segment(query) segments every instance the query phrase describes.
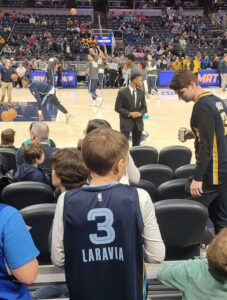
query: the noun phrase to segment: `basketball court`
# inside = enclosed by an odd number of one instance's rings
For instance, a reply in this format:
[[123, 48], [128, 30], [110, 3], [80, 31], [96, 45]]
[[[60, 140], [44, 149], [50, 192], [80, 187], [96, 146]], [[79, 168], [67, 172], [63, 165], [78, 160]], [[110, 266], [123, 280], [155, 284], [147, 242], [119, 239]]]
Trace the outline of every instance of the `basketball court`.
[[[73, 116], [67, 125], [65, 122], [65, 115], [57, 111], [52, 105], [48, 105], [44, 112], [44, 117], [50, 128], [50, 136], [56, 143], [57, 147], [75, 147], [79, 139], [83, 137], [83, 131], [86, 127], [88, 120], [96, 118], [102, 118], [108, 120], [111, 124], [113, 128], [119, 130], [119, 116], [114, 110], [115, 100], [117, 95], [118, 89], [105, 89], [97, 94], [104, 96], [103, 105], [99, 108], [90, 107], [92, 101], [87, 89], [57, 89], [57, 95], [59, 99]], [[167, 88], [159, 89], [158, 95], [152, 96], [147, 100], [148, 112], [150, 116], [149, 120], [144, 120], [145, 130], [149, 132], [150, 136], [143, 144], [153, 146], [159, 150], [164, 147], [171, 145], [184, 145], [190, 147], [193, 151], [193, 140], [183, 143], [179, 142], [177, 137], [179, 127], [190, 127], [190, 117], [193, 105], [193, 102], [187, 104], [182, 101], [179, 101], [177, 95]], [[13, 107], [17, 110], [18, 116], [13, 122], [1, 122], [1, 130], [8, 128], [13, 128], [16, 132], [16, 137], [15, 144], [18, 148], [24, 140], [28, 138], [29, 134], [29, 126], [31, 122], [38, 121], [36, 101], [33, 98], [28, 89], [13, 88]], [[224, 92], [219, 88], [209, 88], [210, 91], [223, 99], [227, 98]], [[1, 112], [7, 108], [7, 105], [1, 108]]]

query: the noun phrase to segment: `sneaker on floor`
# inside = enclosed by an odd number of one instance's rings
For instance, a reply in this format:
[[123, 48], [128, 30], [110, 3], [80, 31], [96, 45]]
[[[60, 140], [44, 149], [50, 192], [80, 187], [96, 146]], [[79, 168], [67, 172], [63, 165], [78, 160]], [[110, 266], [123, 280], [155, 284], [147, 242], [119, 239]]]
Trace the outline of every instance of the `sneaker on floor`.
[[141, 139], [141, 143], [142, 142], [146, 141], [149, 136], [149, 133], [145, 131], [142, 133]]
[[69, 118], [70, 120], [73, 116], [71, 114], [67, 113], [66, 116], [66, 123], [70, 122], [69, 121]]
[[103, 98], [101, 97], [97, 97], [96, 101], [97, 103], [97, 107], [100, 107], [101, 106], [103, 102]]
[[97, 107], [97, 100], [93, 100], [92, 103], [91, 105], [90, 103], [90, 107]]

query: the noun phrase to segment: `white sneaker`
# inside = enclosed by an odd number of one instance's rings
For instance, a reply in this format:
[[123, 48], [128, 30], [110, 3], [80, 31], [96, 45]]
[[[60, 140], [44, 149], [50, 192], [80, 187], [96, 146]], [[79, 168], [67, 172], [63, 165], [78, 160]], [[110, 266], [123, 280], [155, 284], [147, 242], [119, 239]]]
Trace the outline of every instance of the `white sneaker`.
[[90, 107], [97, 107], [97, 100], [93, 100], [92, 103], [91, 105], [90, 103]]
[[96, 98], [97, 106], [98, 107], [100, 107], [101, 106], [103, 102], [103, 98], [102, 97], [98, 97]]
[[66, 123], [70, 122], [69, 121], [69, 118], [70, 120], [73, 116], [71, 114], [67, 113], [66, 116]]

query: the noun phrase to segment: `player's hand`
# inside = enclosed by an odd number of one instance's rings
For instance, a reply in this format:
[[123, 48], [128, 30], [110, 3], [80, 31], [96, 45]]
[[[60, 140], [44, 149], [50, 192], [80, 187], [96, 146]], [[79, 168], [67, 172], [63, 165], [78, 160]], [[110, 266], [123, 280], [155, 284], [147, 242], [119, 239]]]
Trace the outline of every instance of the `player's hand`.
[[39, 121], [44, 121], [44, 118], [42, 113], [39, 113], [38, 116]]
[[193, 134], [192, 130], [187, 130], [185, 133], [185, 140], [191, 139], [195, 138], [194, 133]]
[[203, 193], [202, 185], [202, 181], [200, 181], [192, 180], [190, 187], [190, 191], [191, 195], [195, 198], [200, 197]]

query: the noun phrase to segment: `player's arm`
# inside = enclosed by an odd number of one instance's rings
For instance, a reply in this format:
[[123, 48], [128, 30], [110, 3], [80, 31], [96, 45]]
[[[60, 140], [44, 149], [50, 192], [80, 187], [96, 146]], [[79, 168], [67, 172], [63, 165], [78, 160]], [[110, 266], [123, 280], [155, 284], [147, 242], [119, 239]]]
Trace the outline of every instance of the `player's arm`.
[[209, 164], [212, 157], [213, 149], [213, 144], [215, 129], [215, 122], [214, 117], [211, 111], [208, 106], [204, 105], [199, 105], [196, 114], [197, 118], [199, 118], [198, 123], [198, 129], [200, 137], [200, 144], [199, 151], [197, 159], [196, 166], [194, 173], [194, 176], [193, 176], [196, 181], [202, 181]]

